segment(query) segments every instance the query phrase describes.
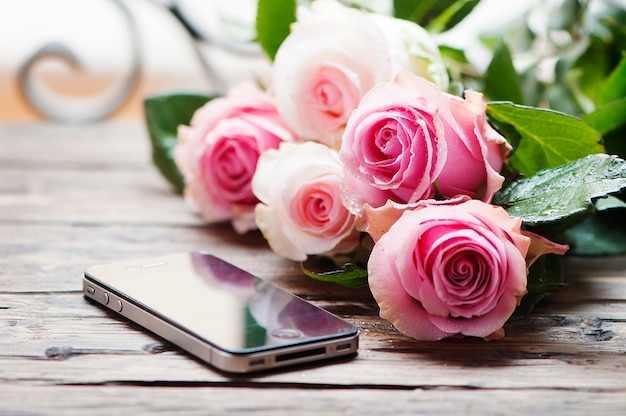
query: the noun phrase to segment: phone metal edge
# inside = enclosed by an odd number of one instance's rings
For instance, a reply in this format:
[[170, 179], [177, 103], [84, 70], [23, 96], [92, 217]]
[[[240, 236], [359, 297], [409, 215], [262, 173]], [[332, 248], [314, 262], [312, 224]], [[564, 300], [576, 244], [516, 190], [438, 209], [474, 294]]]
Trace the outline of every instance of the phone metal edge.
[[[246, 373], [266, 370], [304, 363], [308, 363], [346, 356], [357, 353], [359, 332], [355, 326], [355, 333], [331, 339], [326, 339], [303, 344], [292, 345], [251, 353], [239, 354], [225, 351], [189, 333], [136, 305], [135, 300], [122, 298], [93, 278], [89, 278], [85, 275], [83, 279], [83, 295], [90, 299], [137, 324], [172, 343], [196, 357], [222, 371], [233, 373]], [[323, 346], [324, 353], [310, 355], [306, 353], [320, 351]], [[295, 358], [281, 360], [281, 358], [292, 354]]]

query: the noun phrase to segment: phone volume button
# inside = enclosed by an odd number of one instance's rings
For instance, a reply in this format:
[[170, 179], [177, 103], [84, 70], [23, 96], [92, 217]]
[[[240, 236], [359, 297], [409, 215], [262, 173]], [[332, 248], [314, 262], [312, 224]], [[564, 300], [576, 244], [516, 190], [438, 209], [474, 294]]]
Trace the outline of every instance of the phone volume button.
[[104, 300], [104, 304], [107, 305], [109, 304], [110, 298], [108, 294], [109, 293], [104, 292], [103, 295]]
[[121, 312], [123, 309], [123, 304], [121, 300], [117, 300], [116, 305], [115, 303], [115, 308], [117, 312]]

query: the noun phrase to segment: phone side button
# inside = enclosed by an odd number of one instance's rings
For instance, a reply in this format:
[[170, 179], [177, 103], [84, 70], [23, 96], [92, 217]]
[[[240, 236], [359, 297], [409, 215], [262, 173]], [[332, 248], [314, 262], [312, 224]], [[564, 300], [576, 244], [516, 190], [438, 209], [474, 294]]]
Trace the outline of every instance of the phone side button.
[[108, 293], [104, 292], [103, 294], [104, 302], [105, 305], [109, 305], [108, 304], [110, 300]]
[[121, 312], [123, 309], [123, 304], [121, 300], [117, 300], [117, 301], [114, 306], [115, 306], [115, 310], [118, 312]]
[[92, 286], [88, 285], [84, 286], [86, 287], [86, 292], [91, 295], [95, 294], [95, 288]]

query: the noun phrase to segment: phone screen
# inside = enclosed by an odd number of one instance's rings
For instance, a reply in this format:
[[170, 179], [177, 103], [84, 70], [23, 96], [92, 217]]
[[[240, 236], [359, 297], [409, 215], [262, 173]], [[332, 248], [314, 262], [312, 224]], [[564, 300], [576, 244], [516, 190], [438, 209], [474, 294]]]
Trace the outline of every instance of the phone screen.
[[353, 325], [245, 271], [210, 254], [193, 252], [163, 257], [151, 263], [119, 264], [91, 267], [86, 274], [87, 279], [94, 279], [107, 287], [114, 293], [129, 300], [172, 324], [224, 350], [236, 353], [246, 353], [281, 346], [287, 344], [306, 343], [331, 337], [343, 337], [358, 332]]

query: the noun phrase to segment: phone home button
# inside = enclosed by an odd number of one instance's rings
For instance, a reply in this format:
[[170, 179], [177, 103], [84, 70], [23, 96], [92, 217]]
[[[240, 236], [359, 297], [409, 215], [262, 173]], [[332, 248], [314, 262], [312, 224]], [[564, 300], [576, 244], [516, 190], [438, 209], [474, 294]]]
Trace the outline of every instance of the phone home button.
[[271, 336], [275, 337], [276, 338], [289, 340], [301, 338], [303, 337], [303, 333], [299, 330], [291, 328], [280, 328], [272, 331], [271, 332]]

